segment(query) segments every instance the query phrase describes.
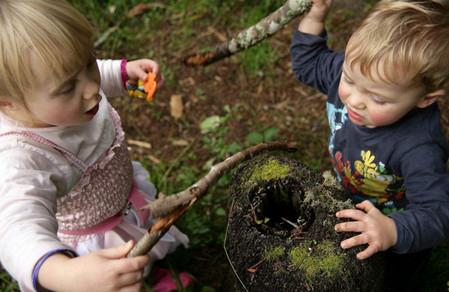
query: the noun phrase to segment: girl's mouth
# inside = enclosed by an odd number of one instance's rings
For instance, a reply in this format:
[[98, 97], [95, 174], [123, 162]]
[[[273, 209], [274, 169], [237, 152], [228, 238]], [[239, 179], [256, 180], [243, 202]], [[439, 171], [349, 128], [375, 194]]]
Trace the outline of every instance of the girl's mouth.
[[99, 107], [99, 103], [97, 103], [93, 108], [86, 112], [85, 113], [85, 114], [93, 116], [98, 112]]

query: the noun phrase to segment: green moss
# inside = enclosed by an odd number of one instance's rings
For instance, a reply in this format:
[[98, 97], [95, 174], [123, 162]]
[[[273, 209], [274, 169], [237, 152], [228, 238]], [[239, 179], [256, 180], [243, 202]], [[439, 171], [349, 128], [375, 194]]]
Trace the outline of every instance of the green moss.
[[278, 161], [274, 159], [270, 159], [264, 164], [255, 168], [251, 175], [249, 181], [252, 182], [265, 181], [269, 181], [275, 179], [283, 179], [288, 175], [290, 171], [290, 166], [282, 164]]
[[311, 282], [319, 275], [332, 279], [339, 275], [343, 269], [344, 260], [342, 255], [338, 254], [337, 250], [331, 241], [325, 241], [314, 246], [309, 242], [305, 242], [304, 245], [293, 248], [290, 252], [290, 259], [293, 266], [297, 269], [303, 271], [307, 281]]
[[283, 256], [285, 252], [285, 248], [283, 247], [276, 247], [265, 251], [264, 258], [268, 261], [274, 261], [278, 259]]

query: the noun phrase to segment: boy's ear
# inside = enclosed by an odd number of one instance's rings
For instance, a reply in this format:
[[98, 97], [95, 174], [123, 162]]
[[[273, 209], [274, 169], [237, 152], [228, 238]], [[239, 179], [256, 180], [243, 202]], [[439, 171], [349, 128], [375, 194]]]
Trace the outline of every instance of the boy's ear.
[[440, 98], [446, 95], [446, 91], [443, 89], [441, 89], [427, 94], [418, 102], [417, 107], [420, 108], [424, 108], [429, 106], [439, 99]]

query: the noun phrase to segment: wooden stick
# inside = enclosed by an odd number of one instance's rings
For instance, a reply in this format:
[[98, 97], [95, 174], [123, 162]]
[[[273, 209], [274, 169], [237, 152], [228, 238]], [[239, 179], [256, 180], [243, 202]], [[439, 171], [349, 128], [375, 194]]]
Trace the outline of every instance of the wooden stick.
[[136, 244], [127, 257], [132, 257], [147, 254], [151, 249], [169, 229], [177, 219], [183, 215], [196, 201], [206, 194], [207, 190], [227, 171], [231, 169], [244, 160], [265, 151], [273, 151], [277, 150], [290, 151], [295, 151], [296, 149], [293, 144], [277, 142], [263, 143], [246, 149], [233, 155], [225, 160], [213, 166], [207, 174], [194, 184], [185, 190], [173, 195], [159, 198], [150, 204], [146, 206], [154, 218], [161, 217]]
[[207, 65], [227, 57], [253, 46], [274, 34], [282, 28], [293, 19], [299, 15], [303, 14], [310, 9], [312, 3], [311, 0], [288, 0], [280, 8], [254, 25], [243, 31], [229, 41], [216, 46], [213, 50], [202, 53], [196, 53], [189, 56], [184, 59], [184, 63], [190, 66]]

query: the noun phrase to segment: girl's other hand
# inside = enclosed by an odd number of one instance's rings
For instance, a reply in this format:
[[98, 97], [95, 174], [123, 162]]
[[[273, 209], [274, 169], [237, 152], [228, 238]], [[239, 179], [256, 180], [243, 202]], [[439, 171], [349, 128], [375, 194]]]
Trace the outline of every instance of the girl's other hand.
[[[55, 257], [52, 263], [53, 256], [48, 259], [41, 268], [39, 275], [39, 281], [42, 286], [50, 290], [71, 292], [80, 291], [132, 291], [139, 292], [143, 284], [143, 272], [145, 267], [149, 262], [149, 255], [130, 258], [125, 257], [135, 244], [131, 241], [123, 245], [118, 247], [100, 250], [87, 255], [74, 258], [61, 258]], [[44, 267], [48, 264], [50, 264], [45, 270]]]
[[129, 80], [133, 80], [137, 84], [137, 80], [146, 80], [148, 72], [152, 72], [156, 76], [157, 88], [160, 88], [164, 82], [164, 79], [160, 71], [160, 67], [158, 63], [150, 59], [140, 59], [136, 60], [127, 62], [126, 66], [126, 70]]

